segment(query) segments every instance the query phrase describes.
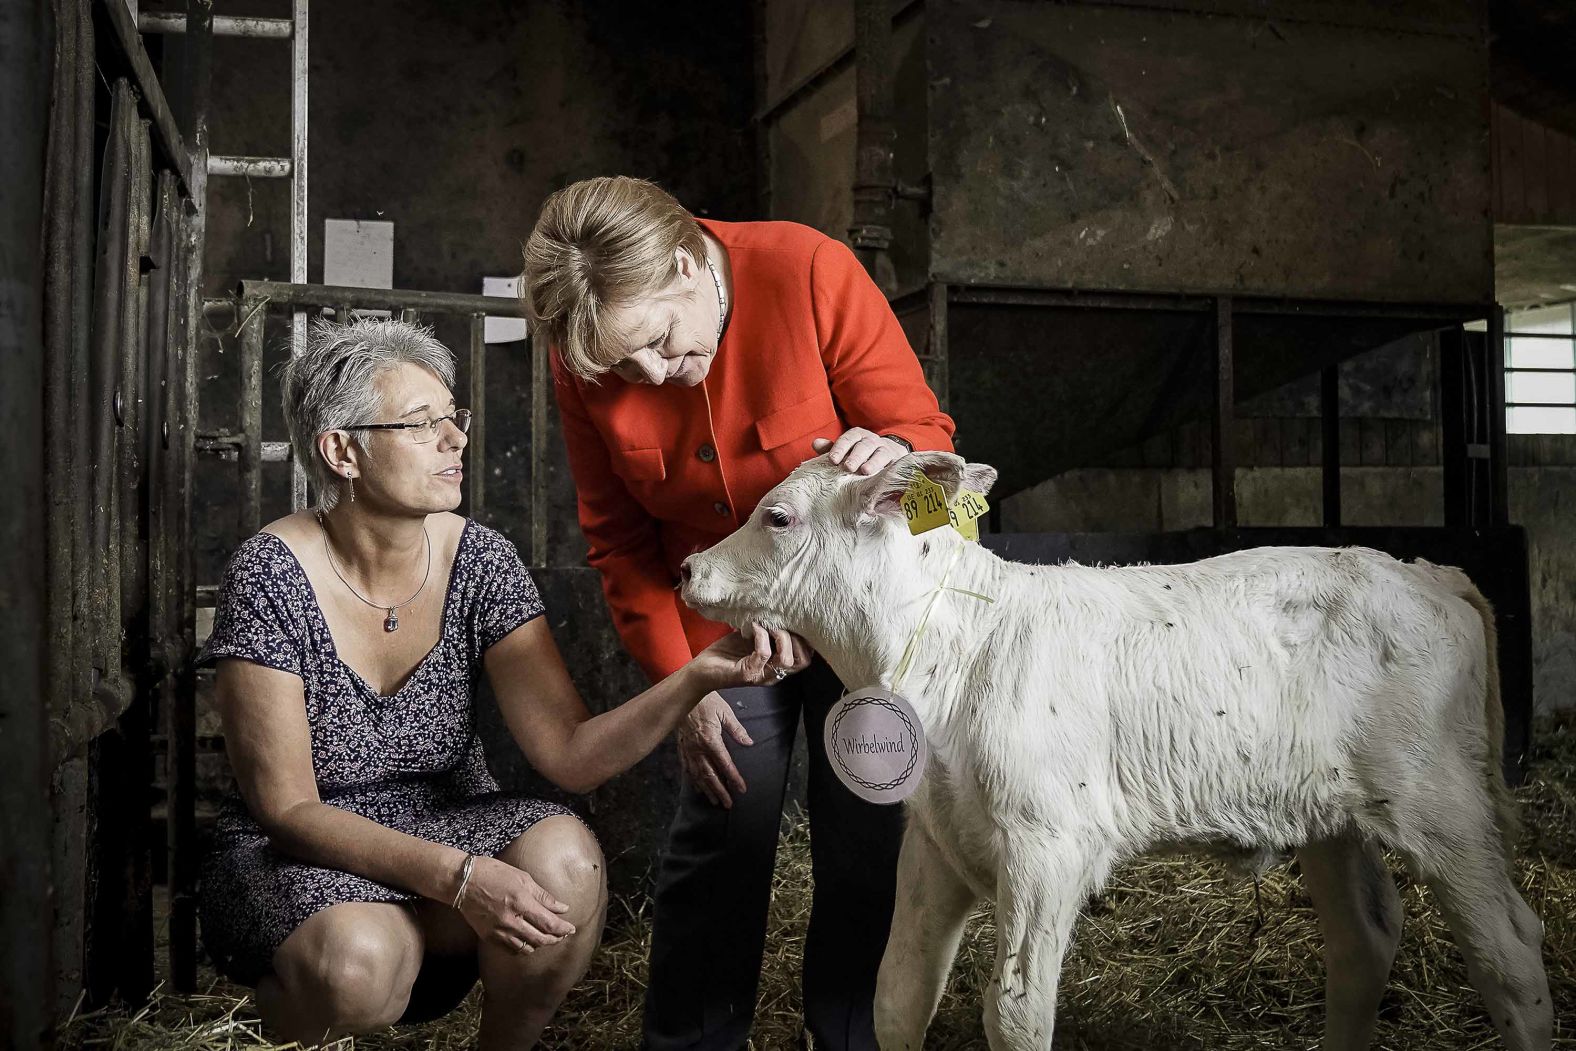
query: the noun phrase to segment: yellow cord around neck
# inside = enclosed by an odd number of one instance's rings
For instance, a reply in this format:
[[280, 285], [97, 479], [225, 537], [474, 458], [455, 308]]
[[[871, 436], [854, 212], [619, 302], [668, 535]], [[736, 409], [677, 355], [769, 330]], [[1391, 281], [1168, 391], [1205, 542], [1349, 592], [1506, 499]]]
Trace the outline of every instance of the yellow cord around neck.
[[894, 694], [901, 694], [901, 686], [905, 680], [932, 613], [943, 591], [955, 591], [988, 603], [993, 603], [994, 599], [978, 593], [958, 588], [948, 588], [947, 583], [965, 547], [960, 543], [954, 550], [945, 570], [932, 593], [920, 620], [906, 645], [894, 674], [891, 690]]

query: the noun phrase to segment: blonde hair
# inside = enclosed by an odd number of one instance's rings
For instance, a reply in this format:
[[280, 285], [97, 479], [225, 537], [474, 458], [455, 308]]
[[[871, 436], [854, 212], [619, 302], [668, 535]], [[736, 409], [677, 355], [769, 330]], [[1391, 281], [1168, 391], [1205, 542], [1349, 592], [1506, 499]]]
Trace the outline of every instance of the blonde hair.
[[702, 231], [694, 216], [672, 196], [652, 182], [622, 175], [581, 180], [548, 196], [524, 249], [522, 287], [534, 338], [547, 341], [571, 372], [590, 381], [606, 371], [624, 354], [609, 309], [625, 306], [666, 286], [676, 275], [675, 252], [682, 247], [698, 262], [707, 257]]

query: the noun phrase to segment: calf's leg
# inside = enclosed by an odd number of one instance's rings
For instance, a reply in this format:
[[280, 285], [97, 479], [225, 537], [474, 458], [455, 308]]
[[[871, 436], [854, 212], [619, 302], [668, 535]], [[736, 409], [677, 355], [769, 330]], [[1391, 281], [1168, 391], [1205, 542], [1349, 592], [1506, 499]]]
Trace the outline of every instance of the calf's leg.
[[1476, 774], [1465, 770], [1452, 784], [1436, 781], [1429, 800], [1411, 808], [1397, 825], [1402, 841], [1397, 844], [1432, 890], [1467, 965], [1468, 977], [1485, 1002], [1495, 1028], [1510, 1051], [1546, 1051], [1552, 1045], [1553, 1017], [1549, 986], [1541, 955], [1542, 923], [1520, 895], [1510, 877], [1502, 836], [1493, 816], [1495, 810]]
[[1050, 1051], [1060, 971], [1081, 902], [1104, 880], [1110, 864], [1108, 851], [1073, 845], [1054, 833], [1035, 836], [1023, 833], [1004, 849], [998, 880], [997, 913], [998, 937], [994, 974], [986, 998], [984, 1023], [990, 1051]]
[[1379, 1004], [1389, 977], [1401, 932], [1402, 908], [1394, 883], [1377, 844], [1354, 837], [1342, 837], [1312, 842], [1297, 850], [1304, 885], [1317, 911], [1325, 945], [1326, 985], [1326, 1018], [1322, 1051], [1364, 1051], [1371, 1046]]
[[943, 991], [975, 896], [925, 830], [912, 819], [906, 829], [899, 856], [895, 907], [891, 931], [879, 969], [874, 1005], [876, 1034], [882, 1051], [919, 1051]]

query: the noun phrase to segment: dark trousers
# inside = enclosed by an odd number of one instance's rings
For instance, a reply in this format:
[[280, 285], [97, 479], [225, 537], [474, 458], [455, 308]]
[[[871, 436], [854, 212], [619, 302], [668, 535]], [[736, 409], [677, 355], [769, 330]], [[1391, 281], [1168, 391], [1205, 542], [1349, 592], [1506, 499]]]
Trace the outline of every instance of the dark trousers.
[[748, 789], [728, 810], [715, 806], [686, 781], [661, 862], [655, 894], [650, 977], [645, 1005], [644, 1047], [652, 1051], [735, 1051], [746, 1046], [756, 1001], [776, 847], [793, 744], [802, 713], [809, 747], [808, 799], [814, 891], [803, 965], [804, 1016], [817, 1049], [875, 1049], [872, 1009], [876, 975], [889, 933], [894, 901], [896, 863], [903, 830], [902, 807], [869, 804], [842, 787], [829, 766], [822, 739], [825, 715], [843, 691], [836, 677], [819, 658], [808, 670], [772, 687], [739, 688], [722, 692], [755, 744], [743, 747], [723, 735]]

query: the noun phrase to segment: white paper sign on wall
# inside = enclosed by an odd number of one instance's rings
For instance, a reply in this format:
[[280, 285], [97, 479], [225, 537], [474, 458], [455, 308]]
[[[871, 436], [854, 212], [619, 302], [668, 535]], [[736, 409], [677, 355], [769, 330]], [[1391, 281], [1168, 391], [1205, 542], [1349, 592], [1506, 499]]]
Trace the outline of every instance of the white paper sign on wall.
[[[524, 318], [487, 316], [484, 325], [484, 339], [487, 344], [521, 341], [527, 339], [527, 324]], [[483, 295], [518, 300], [520, 293], [520, 276], [510, 277], [483, 277]]]

